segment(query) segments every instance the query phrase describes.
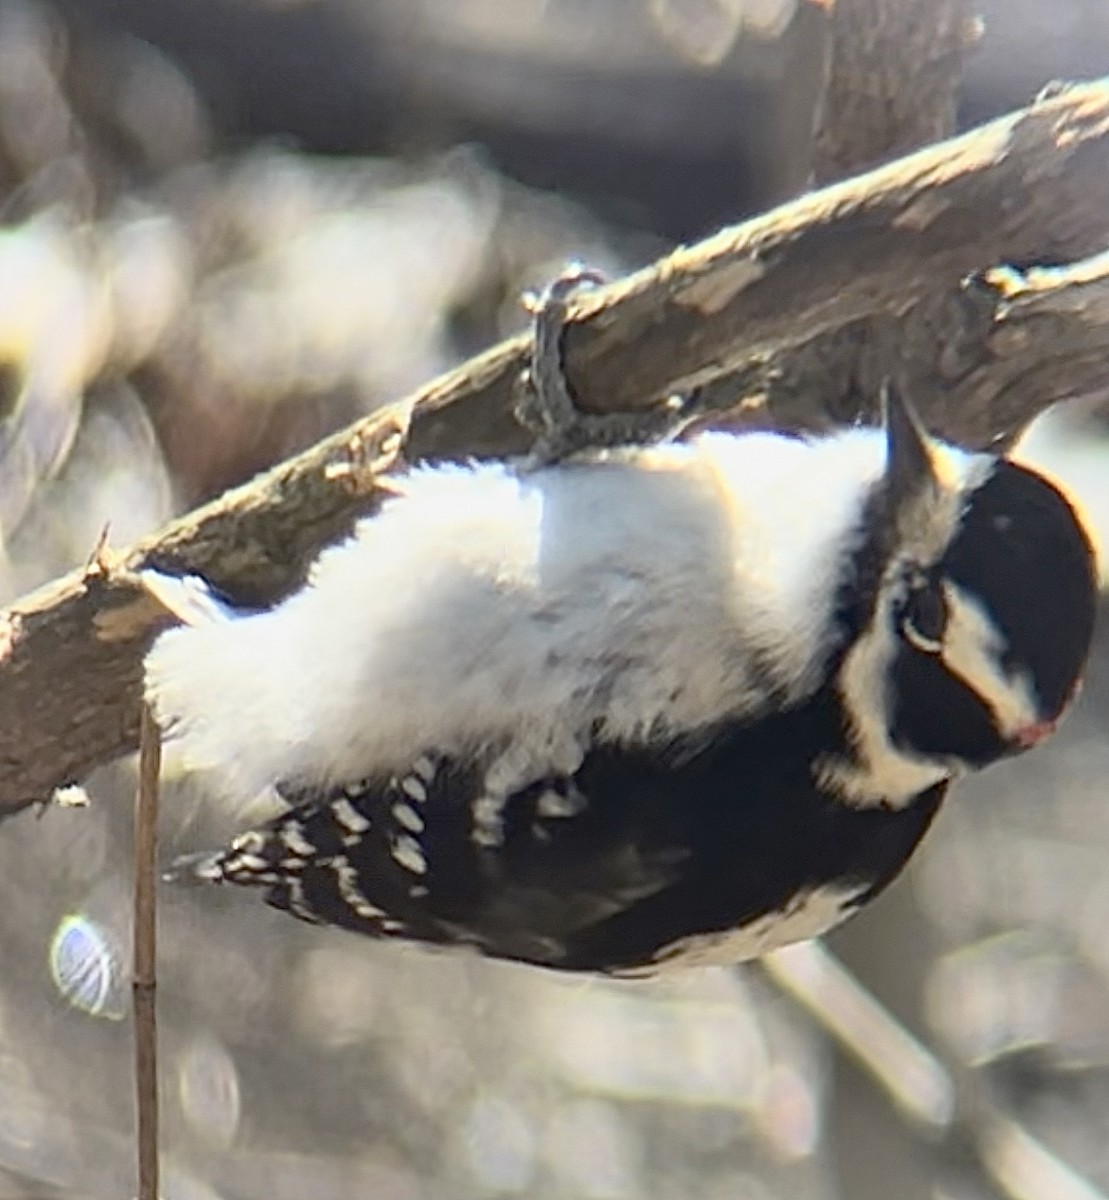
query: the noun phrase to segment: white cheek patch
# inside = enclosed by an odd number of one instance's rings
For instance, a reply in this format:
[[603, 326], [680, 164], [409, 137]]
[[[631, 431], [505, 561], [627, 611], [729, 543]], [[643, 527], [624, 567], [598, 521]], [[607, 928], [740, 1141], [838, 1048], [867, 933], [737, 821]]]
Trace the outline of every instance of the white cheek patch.
[[890, 598], [885, 597], [870, 627], [849, 651], [837, 681], [850, 727], [853, 756], [828, 755], [818, 759], [813, 769], [817, 785], [833, 790], [847, 803], [858, 807], [879, 806], [899, 809], [923, 791], [951, 775], [951, 767], [921, 758], [893, 744], [888, 733], [890, 708], [889, 683], [890, 668], [897, 650], [897, 639], [888, 610]]
[[948, 620], [939, 657], [947, 671], [973, 691], [983, 705], [988, 708], [1001, 735], [1011, 740], [1022, 728], [1039, 721], [1040, 714], [1031, 682], [1025, 674], [1010, 675], [1002, 666], [1001, 657], [1006, 645], [1004, 638], [982, 605], [969, 592], [946, 580], [943, 587], [948, 610]]

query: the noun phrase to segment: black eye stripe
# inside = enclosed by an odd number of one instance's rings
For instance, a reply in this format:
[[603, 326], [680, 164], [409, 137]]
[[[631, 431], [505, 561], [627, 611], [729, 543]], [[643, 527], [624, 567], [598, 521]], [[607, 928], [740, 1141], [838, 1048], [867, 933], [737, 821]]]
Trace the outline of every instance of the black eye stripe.
[[982, 766], [1003, 754], [1004, 746], [990, 711], [973, 688], [948, 673], [937, 657], [920, 654], [901, 655], [894, 667], [894, 705], [889, 734], [895, 743], [925, 756], [956, 758], [969, 765]]

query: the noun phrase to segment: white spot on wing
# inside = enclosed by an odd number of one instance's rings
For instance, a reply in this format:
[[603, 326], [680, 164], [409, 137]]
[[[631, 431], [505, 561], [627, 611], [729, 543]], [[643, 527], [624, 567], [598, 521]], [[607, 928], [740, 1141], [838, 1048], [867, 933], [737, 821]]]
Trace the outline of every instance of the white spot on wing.
[[331, 809], [337, 822], [352, 834], [362, 834], [369, 830], [371, 826], [370, 820], [357, 811], [348, 799], [344, 798], [332, 802]]
[[537, 814], [543, 818], [552, 819], [573, 817], [587, 808], [587, 800], [581, 791], [573, 784], [569, 784], [565, 792], [552, 788], [546, 789], [539, 797], [536, 808]]
[[316, 924], [321, 923], [320, 918], [311, 907], [306, 900], [301, 879], [295, 876], [285, 878], [284, 885], [287, 890], [287, 902], [289, 910], [306, 921]]
[[401, 834], [394, 840], [392, 848], [392, 855], [395, 861], [406, 870], [414, 874], [423, 874], [427, 869], [427, 863], [422, 849], [415, 838], [407, 834]]
[[501, 845], [504, 839], [503, 818], [503, 809], [507, 799], [505, 795], [484, 793], [472, 803], [472, 816], [473, 826], [471, 838], [474, 843], [488, 847], [496, 847]]
[[230, 847], [232, 851], [256, 854], [262, 852], [265, 848], [265, 837], [259, 830], [250, 830], [234, 838]]
[[282, 844], [296, 855], [307, 858], [313, 856], [316, 852], [316, 846], [304, 836], [302, 825], [298, 821], [290, 820], [282, 824], [279, 834]]
[[384, 911], [369, 900], [361, 889], [358, 873], [345, 856], [338, 856], [333, 860], [332, 865], [336, 875], [338, 890], [342, 898], [358, 916], [369, 919], [378, 919], [385, 915]]
[[225, 867], [225, 873], [236, 874], [242, 873], [251, 874], [259, 872], [265, 869], [270, 865], [266, 858], [260, 855], [236, 853], [228, 862]]
[[417, 802], [422, 803], [427, 799], [427, 788], [423, 781], [414, 774], [409, 774], [400, 781], [400, 788], [405, 794]]
[[[473, 827], [471, 837], [476, 844], [488, 847], [500, 846], [504, 839], [504, 808], [516, 793], [545, 776], [571, 776], [579, 769], [584, 757], [584, 749], [577, 740], [552, 736], [542, 743], [524, 742], [511, 743], [487, 765], [481, 787], [481, 792], [471, 803]], [[547, 802], [549, 806], [562, 808], [571, 801], [555, 796]], [[568, 812], [552, 813], [548, 815], [573, 815]]]
[[415, 833], [423, 832], [426, 824], [419, 812], [410, 805], [399, 803], [393, 806], [391, 812], [396, 822], [410, 832]]

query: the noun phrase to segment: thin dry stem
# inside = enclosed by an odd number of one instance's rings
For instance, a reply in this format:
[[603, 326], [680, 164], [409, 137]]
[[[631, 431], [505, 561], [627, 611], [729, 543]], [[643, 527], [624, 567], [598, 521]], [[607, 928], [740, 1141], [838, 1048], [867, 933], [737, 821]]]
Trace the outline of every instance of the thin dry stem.
[[157, 1200], [159, 1176], [158, 1149], [158, 1093], [156, 995], [156, 912], [158, 787], [161, 753], [160, 731], [149, 707], [144, 704], [141, 717], [139, 769], [134, 828], [133, 990], [137, 1121], [138, 1200]]

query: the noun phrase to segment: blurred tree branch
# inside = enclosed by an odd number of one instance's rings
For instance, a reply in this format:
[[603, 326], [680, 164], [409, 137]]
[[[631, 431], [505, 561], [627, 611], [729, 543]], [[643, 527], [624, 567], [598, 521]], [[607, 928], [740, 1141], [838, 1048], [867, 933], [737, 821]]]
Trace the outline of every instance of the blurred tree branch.
[[961, 82], [963, 53], [975, 39], [976, 27], [970, 0], [931, 0], [925, 5], [916, 0], [835, 0], [830, 71], [815, 141], [814, 174], [819, 183], [833, 181], [898, 153], [904, 153], [949, 135], [956, 128], [956, 110]]
[[[1029, 1131], [994, 1094], [979, 1071], [951, 1067], [900, 1024], [817, 939], [777, 950], [761, 960], [762, 967], [785, 993], [801, 1004], [842, 1049], [864, 1068], [902, 1118], [917, 1147], [923, 1142], [934, 1155], [937, 1176], [972, 1180], [984, 1195], [995, 1190], [1013, 1200], [1041, 1194], [1059, 1200], [1104, 1200], [1104, 1195]], [[913, 1168], [908, 1154], [898, 1175], [898, 1195], [936, 1195], [932, 1182]], [[869, 1177], [875, 1186], [860, 1186], [858, 1178], [850, 1180], [849, 1196], [888, 1195], [890, 1176]], [[864, 1168], [874, 1171], [873, 1156], [869, 1156]]]
[[[565, 341], [568, 373], [584, 408], [595, 411], [633, 410], [674, 392], [698, 389], [705, 409], [737, 409], [744, 423], [816, 427], [869, 411], [877, 391], [821, 366], [823, 349], [864, 317], [889, 324], [869, 360], [872, 369], [899, 375], [934, 429], [978, 446], [1011, 434], [1052, 401], [1096, 384], [1106, 336], [1105, 271], [1096, 261], [1072, 273], [1020, 273], [1021, 265], [1075, 263], [1105, 248], [1109, 235], [1103, 192], [1109, 172], [1109, 82], [1062, 90], [987, 126], [792, 202], [695, 245], [575, 302]], [[407, 401], [379, 412], [119, 554], [99, 553], [88, 566], [15, 603], [0, 618], [0, 813], [16, 811], [137, 744], [142, 654], [168, 617], [135, 577], [144, 568], [198, 573], [242, 602], [269, 602], [296, 585], [319, 547], [340, 534], [379, 499], [378, 475], [399, 451], [406, 460], [517, 453], [527, 448], [526, 434], [511, 416], [514, 385], [526, 360], [527, 340], [517, 337], [432, 382]], [[916, 322], [911, 346], [898, 339], [897, 320], [915, 304], [940, 306], [934, 321]], [[964, 289], [960, 282], [976, 272], [980, 282]]]

